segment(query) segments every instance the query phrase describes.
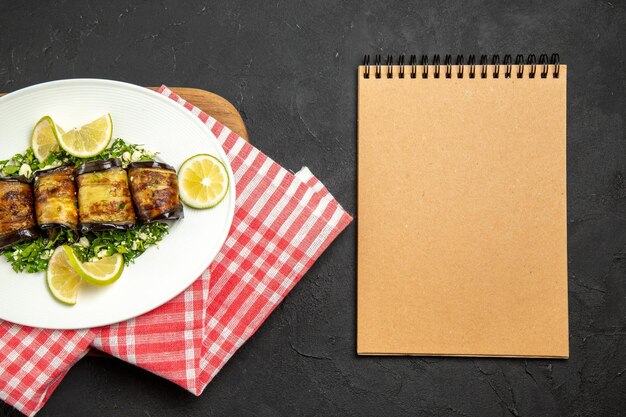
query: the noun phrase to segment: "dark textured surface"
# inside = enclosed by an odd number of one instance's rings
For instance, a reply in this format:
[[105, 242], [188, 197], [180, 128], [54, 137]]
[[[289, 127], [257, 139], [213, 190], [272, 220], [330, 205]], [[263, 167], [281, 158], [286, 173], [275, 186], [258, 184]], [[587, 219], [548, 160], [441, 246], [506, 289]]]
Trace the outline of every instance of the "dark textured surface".
[[[524, 53], [559, 52], [568, 69], [568, 182], [570, 341], [570, 360], [537, 360], [356, 357], [355, 352], [355, 223], [339, 237], [276, 311], [198, 398], [159, 378], [113, 359], [86, 358], [73, 368], [39, 415], [43, 416], [310, 416], [314, 415], [371, 416], [626, 416], [626, 143], [624, 135], [624, 65], [625, 13], [623, 1], [597, 1], [469, 2], [427, 1], [271, 2], [238, 1], [229, 3], [108, 1], [31, 3], [1, 1], [0, 12], [0, 89], [8, 92], [42, 81], [73, 77], [104, 77], [145, 85], [193, 86], [214, 91], [232, 101], [244, 117], [253, 143], [292, 171], [308, 165], [352, 214], [356, 212], [356, 67], [364, 53]], [[19, 415], [3, 404], [0, 416]]]

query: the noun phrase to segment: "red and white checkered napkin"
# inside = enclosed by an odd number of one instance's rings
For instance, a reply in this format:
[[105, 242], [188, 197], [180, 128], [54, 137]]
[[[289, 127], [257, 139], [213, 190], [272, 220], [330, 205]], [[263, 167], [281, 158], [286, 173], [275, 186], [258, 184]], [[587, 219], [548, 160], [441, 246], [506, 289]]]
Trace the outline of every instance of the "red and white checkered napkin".
[[90, 345], [161, 376], [199, 395], [230, 358], [252, 335], [327, 247], [352, 220], [323, 185], [305, 168], [293, 175], [217, 121], [185, 101], [163, 86], [159, 92], [178, 102], [199, 117], [214, 133], [226, 151], [234, 173], [237, 193], [235, 215], [230, 233], [218, 256], [205, 273], [186, 290], [170, 302], [140, 317], [106, 327], [76, 331], [40, 330], [0, 321], [0, 398], [30, 417], [41, 408], [72, 365], [86, 353]]

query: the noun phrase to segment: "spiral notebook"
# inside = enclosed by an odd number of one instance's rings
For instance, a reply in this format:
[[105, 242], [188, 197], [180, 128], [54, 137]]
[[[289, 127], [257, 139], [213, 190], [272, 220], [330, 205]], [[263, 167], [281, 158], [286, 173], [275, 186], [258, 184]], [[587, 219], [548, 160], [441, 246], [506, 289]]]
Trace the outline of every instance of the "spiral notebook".
[[556, 55], [524, 56], [484, 57], [422, 57], [418, 65], [416, 57], [370, 61], [368, 56], [358, 70], [358, 261], [357, 350], [359, 354], [536, 357], [567, 358], [568, 350], [566, 190], [566, 69]]

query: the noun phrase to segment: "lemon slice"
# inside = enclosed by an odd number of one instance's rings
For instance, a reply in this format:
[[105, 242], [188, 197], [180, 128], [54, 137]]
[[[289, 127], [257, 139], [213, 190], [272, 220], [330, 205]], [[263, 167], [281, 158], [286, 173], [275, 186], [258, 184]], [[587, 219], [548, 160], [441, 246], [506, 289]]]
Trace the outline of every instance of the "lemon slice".
[[65, 246], [65, 250], [70, 264], [83, 280], [90, 284], [98, 286], [106, 286], [111, 284], [118, 280], [122, 274], [124, 267], [124, 260], [122, 255], [118, 253], [103, 258], [93, 262], [80, 262], [70, 247]]
[[59, 131], [50, 116], [44, 116], [38, 121], [33, 130], [31, 138], [31, 146], [35, 156], [39, 162], [44, 162], [51, 153], [60, 149], [57, 135]]
[[107, 114], [81, 127], [72, 129], [66, 132], [57, 131], [58, 142], [62, 149], [71, 155], [81, 158], [86, 158], [98, 155], [107, 147], [112, 137], [112, 130], [113, 126], [110, 114]]
[[79, 289], [81, 282], [81, 278], [70, 263], [66, 250], [70, 248], [64, 245], [56, 248], [49, 262], [46, 274], [46, 279], [49, 290], [55, 299], [63, 303], [70, 305], [76, 304]]
[[226, 168], [222, 162], [214, 156], [206, 154], [200, 154], [189, 158], [182, 165], [178, 172], [180, 195], [182, 201], [187, 205], [193, 208], [202, 209], [210, 208], [214, 207], [224, 199], [229, 187], [229, 177]]

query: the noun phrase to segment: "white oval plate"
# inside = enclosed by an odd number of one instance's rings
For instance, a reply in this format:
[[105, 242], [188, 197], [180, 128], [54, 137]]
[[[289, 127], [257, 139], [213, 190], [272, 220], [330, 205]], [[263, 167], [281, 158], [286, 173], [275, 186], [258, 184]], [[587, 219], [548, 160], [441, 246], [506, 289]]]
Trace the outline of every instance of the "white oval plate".
[[[185, 218], [170, 224], [170, 233], [156, 246], [150, 248], [132, 264], [127, 267], [119, 280], [109, 287], [97, 288], [86, 285], [82, 288], [76, 306], [68, 307], [54, 300], [47, 290], [44, 273], [15, 273], [4, 256], [0, 255], [0, 319], [28, 326], [59, 329], [74, 329], [95, 327], [123, 321], [145, 313], [169, 301], [193, 283], [214, 259], [225, 240], [233, 219], [235, 202], [235, 186], [231, 183], [228, 195], [220, 205], [211, 210], [195, 210], [185, 207]], [[107, 113], [113, 116], [113, 138], [120, 137], [130, 143], [143, 144], [149, 149], [160, 152], [159, 158], [178, 169], [189, 156], [201, 153], [210, 153], [220, 158], [227, 168], [232, 182], [233, 174], [227, 158], [214, 135], [195, 115], [172, 100], [145, 88], [116, 81], [92, 79], [73, 79], [44, 83], [20, 90], [0, 98], [0, 160], [7, 159], [16, 153], [22, 153], [29, 145], [31, 132], [36, 122], [44, 115], [50, 115], [63, 129], [79, 126]]]

